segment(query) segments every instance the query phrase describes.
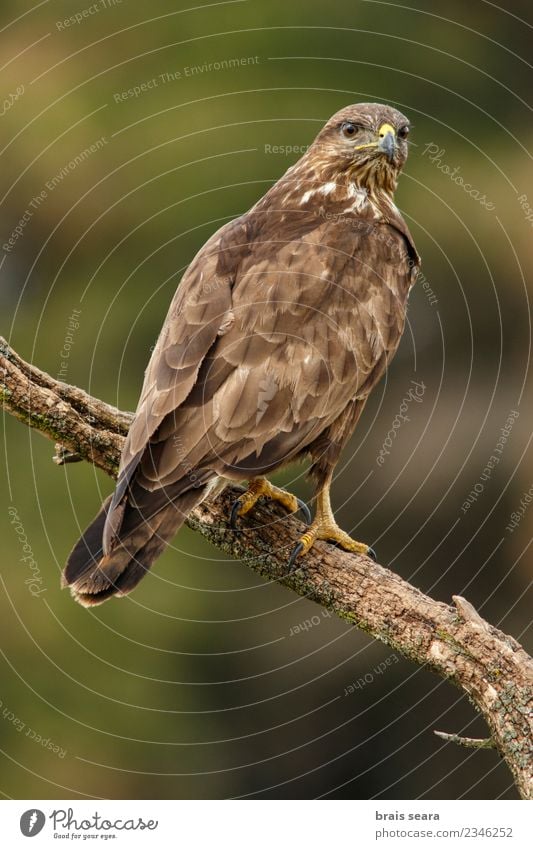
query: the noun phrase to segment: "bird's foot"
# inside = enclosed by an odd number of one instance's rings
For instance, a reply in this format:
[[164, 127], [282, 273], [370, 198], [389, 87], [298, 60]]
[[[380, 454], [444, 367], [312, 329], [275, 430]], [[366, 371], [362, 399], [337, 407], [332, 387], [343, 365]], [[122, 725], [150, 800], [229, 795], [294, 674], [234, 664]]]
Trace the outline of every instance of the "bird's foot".
[[292, 550], [289, 560], [289, 570], [294, 570], [297, 559], [303, 555], [307, 554], [317, 540], [322, 540], [332, 542], [347, 551], [365, 555], [376, 561], [376, 555], [373, 549], [366, 544], [356, 541], [338, 526], [332, 516], [322, 516], [318, 514], [314, 521]]
[[291, 513], [296, 513], [299, 509], [302, 513], [307, 524], [311, 524], [311, 514], [306, 504], [302, 501], [292, 494], [270, 483], [266, 478], [261, 477], [250, 480], [248, 488], [233, 504], [230, 517], [230, 524], [232, 528], [236, 527], [237, 518], [246, 515], [254, 506], [260, 497], [262, 496], [280, 503]]

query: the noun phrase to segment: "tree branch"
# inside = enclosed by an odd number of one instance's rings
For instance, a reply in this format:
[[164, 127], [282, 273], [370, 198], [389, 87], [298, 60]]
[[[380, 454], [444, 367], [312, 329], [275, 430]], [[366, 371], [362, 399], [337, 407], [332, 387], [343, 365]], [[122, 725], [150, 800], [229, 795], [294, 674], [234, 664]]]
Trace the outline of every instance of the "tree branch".
[[459, 735], [435, 730], [434, 733], [439, 737], [447, 742], [451, 742], [467, 748], [482, 749], [486, 749], [495, 748], [495, 744], [492, 738], [472, 738], [460, 736]]
[[[351, 554], [318, 542], [293, 574], [287, 574], [287, 556], [302, 528], [294, 517], [282, 516], [274, 504], [258, 503], [251, 519], [242, 518], [240, 531], [231, 531], [227, 520], [237, 491], [229, 487], [213, 502], [205, 502], [192, 512], [187, 524], [225, 552], [243, 560], [264, 577], [279, 582], [332, 611], [393, 648], [418, 665], [427, 666], [459, 687], [482, 713], [490, 731], [490, 739], [509, 766], [521, 798], [533, 799], [533, 661], [516, 641], [483, 620], [468, 601], [454, 595], [454, 607], [431, 599], [390, 571], [362, 556]], [[133, 414], [121, 412], [75, 387], [57, 381], [22, 360], [0, 336], [0, 401], [8, 412], [61, 445], [55, 461], [80, 458], [88, 461], [116, 478], [122, 446]], [[463, 740], [453, 734], [444, 739]]]

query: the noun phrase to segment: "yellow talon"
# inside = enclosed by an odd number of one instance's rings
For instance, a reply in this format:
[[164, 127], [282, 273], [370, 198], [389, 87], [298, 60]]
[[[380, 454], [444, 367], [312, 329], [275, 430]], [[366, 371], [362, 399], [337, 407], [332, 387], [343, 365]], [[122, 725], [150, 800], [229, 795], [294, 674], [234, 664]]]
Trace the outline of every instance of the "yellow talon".
[[345, 550], [368, 556], [376, 560], [375, 551], [367, 545], [353, 539], [337, 525], [332, 512], [329, 493], [330, 480], [317, 494], [317, 510], [315, 519], [307, 531], [302, 536], [293, 549], [289, 561], [289, 568], [292, 569], [298, 557], [307, 554], [317, 540], [322, 540], [335, 543]]
[[230, 525], [235, 528], [237, 517], [246, 515], [255, 505], [259, 498], [262, 496], [281, 503], [290, 513], [294, 513], [301, 509], [307, 522], [311, 522], [311, 515], [306, 504], [292, 494], [272, 484], [266, 478], [260, 477], [250, 480], [248, 488], [234, 503], [232, 509], [230, 519]]

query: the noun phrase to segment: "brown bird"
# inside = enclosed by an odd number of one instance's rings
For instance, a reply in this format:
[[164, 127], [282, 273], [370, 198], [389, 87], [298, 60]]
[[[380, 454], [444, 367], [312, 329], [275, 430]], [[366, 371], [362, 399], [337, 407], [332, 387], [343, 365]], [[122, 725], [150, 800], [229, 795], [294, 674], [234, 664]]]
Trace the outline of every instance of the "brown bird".
[[71, 553], [62, 578], [80, 604], [92, 605], [133, 590], [195, 506], [230, 482], [248, 481], [248, 489], [234, 504], [232, 520], [249, 512], [261, 495], [279, 501], [291, 512], [303, 505], [293, 495], [272, 485], [265, 476], [290, 462], [308, 458], [316, 492], [316, 516], [290, 555], [290, 566], [318, 540], [331, 540], [349, 551], [374, 555], [367, 545], [354, 540], [336, 524], [329, 500], [334, 467], [362, 412], [365, 402], [395, 353], [404, 328], [407, 300], [420, 263], [411, 235], [393, 199], [399, 173], [407, 158], [408, 119], [393, 108], [377, 104], [356, 104], [340, 110], [326, 124], [308, 150], [250, 210], [215, 233], [194, 258], [179, 285], [148, 366], [139, 403], [122, 454], [117, 487]]

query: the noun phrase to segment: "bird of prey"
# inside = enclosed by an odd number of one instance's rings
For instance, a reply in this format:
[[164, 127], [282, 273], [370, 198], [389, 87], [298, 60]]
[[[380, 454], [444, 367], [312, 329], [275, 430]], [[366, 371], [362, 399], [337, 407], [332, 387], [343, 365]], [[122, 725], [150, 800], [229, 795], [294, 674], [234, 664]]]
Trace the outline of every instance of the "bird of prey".
[[393, 200], [398, 177], [407, 157], [409, 120], [390, 106], [364, 103], [348, 106], [331, 117], [306, 152], [247, 213], [220, 228], [195, 256], [180, 282], [149, 363], [136, 413], [123, 449], [116, 489], [71, 552], [63, 578], [76, 600], [87, 607], [130, 592], [143, 577], [194, 507], [232, 482], [247, 482], [248, 488], [233, 506], [232, 522], [250, 511], [261, 495], [278, 501], [291, 512], [302, 505], [295, 496], [271, 484], [265, 476], [290, 462], [307, 459], [316, 489], [316, 513], [291, 554], [290, 566], [307, 553], [316, 540], [329, 540], [349, 551], [374, 556], [368, 545], [354, 540], [336, 524], [329, 500], [334, 467], [360, 416], [369, 395], [395, 353], [404, 328], [407, 302], [420, 262], [409, 230]]

